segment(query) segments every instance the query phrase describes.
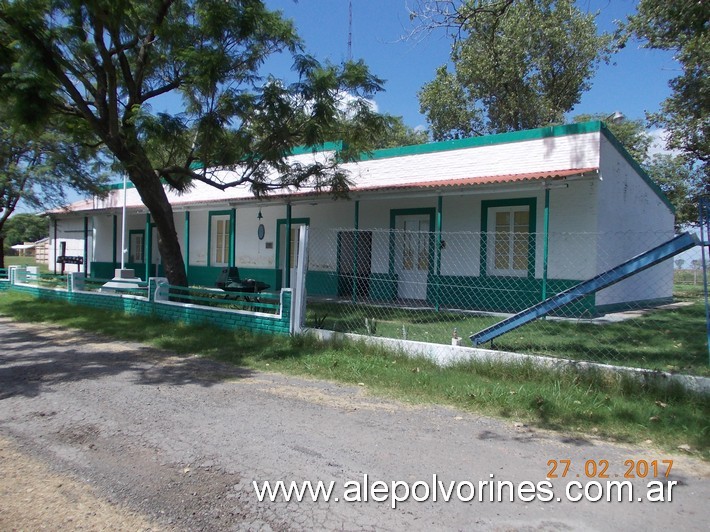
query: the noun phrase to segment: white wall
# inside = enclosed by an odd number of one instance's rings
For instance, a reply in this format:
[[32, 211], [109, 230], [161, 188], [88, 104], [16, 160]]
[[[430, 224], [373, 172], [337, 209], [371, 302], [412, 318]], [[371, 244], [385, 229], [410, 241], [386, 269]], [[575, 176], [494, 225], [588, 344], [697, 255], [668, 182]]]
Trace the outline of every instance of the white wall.
[[[102, 262], [113, 262], [113, 215], [97, 215], [90, 218], [90, 232], [93, 236], [92, 256], [91, 261]], [[120, 257], [119, 253], [120, 245], [120, 220], [119, 218], [117, 230], [117, 259], [120, 263]]]
[[[75, 218], [60, 218], [56, 219], [56, 246], [54, 240], [54, 223], [50, 228], [50, 236], [48, 266], [51, 271], [55, 269], [56, 257], [61, 254], [60, 242], [66, 242], [66, 256], [84, 256], [84, 217], [77, 217]], [[76, 271], [76, 265], [67, 265], [68, 271]], [[56, 264], [57, 271], [61, 271], [61, 265]], [[91, 241], [89, 245], [91, 247]]]
[[[608, 139], [602, 136], [601, 143], [602, 156], [600, 168], [601, 176], [598, 199], [598, 225], [599, 239], [597, 247], [597, 272], [601, 273], [673, 237], [674, 216], [671, 211]], [[651, 269], [636, 275], [597, 294], [597, 305], [607, 305], [621, 302], [672, 297], [673, 264], [671, 259]]]

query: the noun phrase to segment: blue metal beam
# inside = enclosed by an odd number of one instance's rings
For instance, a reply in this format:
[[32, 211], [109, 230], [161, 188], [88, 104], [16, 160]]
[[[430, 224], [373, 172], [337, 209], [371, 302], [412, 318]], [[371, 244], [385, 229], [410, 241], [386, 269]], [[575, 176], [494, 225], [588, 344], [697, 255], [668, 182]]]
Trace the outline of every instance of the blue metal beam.
[[556, 295], [549, 298], [471, 336], [474, 347], [483, 344], [549, 313], [563, 306], [578, 300], [589, 294], [603, 289], [621, 281], [632, 275], [649, 268], [697, 245], [699, 241], [695, 235], [688, 233], [684, 233], [617, 266]]

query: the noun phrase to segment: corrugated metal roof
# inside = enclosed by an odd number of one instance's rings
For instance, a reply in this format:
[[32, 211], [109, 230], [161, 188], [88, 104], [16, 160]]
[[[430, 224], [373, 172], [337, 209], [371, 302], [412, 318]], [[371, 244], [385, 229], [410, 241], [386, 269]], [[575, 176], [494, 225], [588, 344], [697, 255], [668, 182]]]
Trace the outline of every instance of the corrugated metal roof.
[[[419, 181], [415, 180], [407, 182], [389, 183], [382, 185], [372, 185], [373, 180], [369, 178], [364, 186], [355, 185], [350, 188], [350, 192], [380, 192], [402, 190], [446, 189], [450, 190], [459, 187], [463, 188], [499, 184], [509, 184], [529, 181], [556, 180], [598, 172], [598, 168], [593, 167], [558, 170], [460, 178]], [[244, 185], [240, 190], [230, 189], [231, 193], [227, 193], [221, 197], [217, 194], [210, 198], [196, 199], [190, 194], [180, 196], [169, 193], [169, 198], [173, 206], [201, 205], [231, 202], [254, 201], [254, 197]], [[70, 212], [93, 210], [98, 211], [114, 210], [121, 206], [117, 203], [111, 206], [104, 204], [99, 206], [91, 199], [78, 201], [64, 208], [47, 212], [51, 214], [64, 214]], [[312, 189], [304, 188], [298, 190], [290, 189], [268, 194], [267, 199], [303, 197], [324, 195], [328, 195], [327, 191], [318, 192]], [[128, 207], [131, 211], [137, 208], [145, 209], [134, 190], [129, 190], [130, 195], [134, 196], [128, 203]], [[215, 190], [208, 186], [200, 184], [208, 190]]]
[[558, 170], [546, 172], [534, 172], [465, 178], [434, 180], [419, 182], [392, 184], [381, 186], [354, 187], [350, 190], [357, 191], [371, 191], [410, 188], [448, 188], [455, 187], [510, 183], [524, 181], [549, 180], [564, 179], [564, 178], [598, 171], [598, 168], [591, 167], [589, 168], [579, 168], [564, 170]]

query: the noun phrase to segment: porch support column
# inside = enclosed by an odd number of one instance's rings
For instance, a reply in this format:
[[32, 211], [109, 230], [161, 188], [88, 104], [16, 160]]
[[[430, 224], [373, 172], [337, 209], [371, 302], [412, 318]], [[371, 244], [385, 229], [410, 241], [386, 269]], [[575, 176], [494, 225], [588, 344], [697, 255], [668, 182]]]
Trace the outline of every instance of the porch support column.
[[235, 246], [236, 230], [236, 209], [232, 208], [230, 212], [229, 225], [229, 250], [228, 267], [235, 267], [236, 244]]
[[88, 216], [84, 216], [84, 249], [83, 253], [84, 257], [84, 272], [86, 276], [88, 273], [88, 257], [89, 259], [88, 250], [88, 230], [89, 220]]
[[117, 269], [117, 254], [116, 250], [117, 246], [117, 216], [113, 214], [113, 228], [112, 226], [113, 234], [112, 261], [114, 270]]
[[435, 235], [436, 233], [435, 242], [435, 286], [435, 307], [438, 312], [440, 308], [440, 281], [439, 279], [441, 271], [442, 232], [442, 220], [443, 200], [442, 196], [438, 196], [437, 201], [437, 208], [435, 222]]
[[357, 291], [358, 281], [357, 277], [358, 273], [358, 249], [359, 227], [359, 200], [355, 200], [354, 221], [354, 237], [353, 244], [354, 248], [353, 253], [353, 267], [352, 290], [351, 299], [353, 303], [357, 301]]
[[291, 238], [292, 216], [292, 207], [290, 203], [287, 203], [286, 208], [286, 221], [285, 250], [284, 267], [285, 271], [284, 280], [284, 288], [290, 288], [290, 279], [291, 257]]
[[545, 192], [544, 214], [543, 225], [543, 273], [542, 277], [541, 300], [544, 301], [547, 297], [548, 264], [549, 240], [549, 211], [550, 189], [546, 187]]
[[184, 261], [186, 270], [186, 275], [189, 275], [190, 244], [190, 212], [186, 210], [185, 215], [184, 239], [185, 257]]
[[54, 221], [54, 228], [53, 232], [54, 236], [53, 241], [54, 239], [53, 246], [54, 258], [54, 262], [53, 271], [56, 276], [57, 272], [57, 245], [58, 227], [58, 223], [57, 218], [54, 218], [53, 223]]
[[146, 216], [145, 230], [144, 245], [144, 252], [145, 274], [145, 281], [147, 282], [150, 277], [152, 257], [152, 239], [151, 222], [150, 215], [149, 212]]

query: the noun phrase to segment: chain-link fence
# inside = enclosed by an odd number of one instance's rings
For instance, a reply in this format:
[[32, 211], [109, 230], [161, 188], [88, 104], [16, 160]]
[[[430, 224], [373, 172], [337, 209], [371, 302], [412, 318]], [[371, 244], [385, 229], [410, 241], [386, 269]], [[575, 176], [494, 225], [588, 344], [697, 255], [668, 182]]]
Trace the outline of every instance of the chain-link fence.
[[[484, 233], [462, 232], [433, 232], [419, 223], [395, 230], [310, 229], [306, 327], [434, 343], [471, 346], [470, 336], [536, 304], [595, 277], [673, 238], [671, 233], [632, 232], [609, 234], [587, 233], [527, 233], [527, 220], [517, 220], [512, 212], [507, 219], [495, 220], [502, 230]], [[696, 246], [682, 255], [674, 256], [599, 291], [592, 291], [521, 327], [513, 328], [480, 347], [514, 352], [709, 375], [707, 355], [702, 281], [696, 283], [677, 267], [676, 258], [682, 256], [688, 265], [701, 250]]]

